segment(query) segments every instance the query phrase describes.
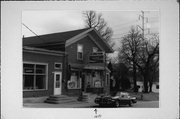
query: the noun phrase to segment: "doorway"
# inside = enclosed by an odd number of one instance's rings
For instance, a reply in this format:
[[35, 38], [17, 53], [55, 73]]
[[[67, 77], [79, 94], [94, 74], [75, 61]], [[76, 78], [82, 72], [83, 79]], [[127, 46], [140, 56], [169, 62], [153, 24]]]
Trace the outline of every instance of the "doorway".
[[62, 80], [62, 73], [60, 72], [55, 72], [54, 75], [54, 95], [61, 95], [61, 91], [62, 83], [61, 84]]

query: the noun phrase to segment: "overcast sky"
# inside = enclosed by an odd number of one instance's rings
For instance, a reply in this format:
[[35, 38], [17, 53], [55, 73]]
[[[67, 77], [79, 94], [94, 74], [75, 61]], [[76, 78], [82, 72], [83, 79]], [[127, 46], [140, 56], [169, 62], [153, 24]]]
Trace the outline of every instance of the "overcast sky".
[[[48, 11], [41, 10], [37, 11], [23, 11], [22, 14], [22, 22], [38, 35], [53, 33], [66, 31], [79, 29], [84, 28], [85, 24], [84, 22], [84, 18], [82, 14], [83, 11], [69, 11], [65, 10], [57, 11]], [[126, 34], [130, 29], [132, 25], [137, 25], [142, 26], [142, 20], [139, 20], [139, 15], [142, 15], [141, 11], [95, 11], [98, 13], [102, 13], [102, 17], [105, 19], [108, 24], [108, 26], [112, 28], [113, 30], [113, 40], [116, 44], [116, 45], [113, 50], [117, 50], [119, 45], [118, 45], [120, 41], [122, 36]], [[159, 12], [155, 11], [145, 11], [144, 16], [149, 19], [148, 20], [148, 24], [146, 18], [145, 21], [145, 28], [148, 26], [146, 25], [150, 26], [150, 32], [152, 33], [157, 32], [155, 33], [159, 32]], [[36, 36], [32, 32], [22, 25], [22, 34], [25, 37], [32, 36]], [[146, 31], [145, 34], [147, 33]]]

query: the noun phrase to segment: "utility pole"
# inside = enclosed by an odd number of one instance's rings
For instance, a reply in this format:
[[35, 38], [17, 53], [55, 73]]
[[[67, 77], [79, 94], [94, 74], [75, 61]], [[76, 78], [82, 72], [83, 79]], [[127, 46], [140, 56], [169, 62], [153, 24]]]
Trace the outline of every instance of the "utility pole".
[[[145, 39], [144, 35], [145, 27], [144, 29], [145, 19], [148, 21], [148, 18], [145, 18], [144, 15], [144, 11], [141, 11], [141, 15], [139, 15], [139, 20], [142, 20], [142, 25], [141, 26], [137, 25], [137, 28], [140, 28], [142, 31], [142, 41], [146, 40]], [[137, 69], [135, 62], [135, 57], [133, 57], [133, 73], [134, 87], [134, 92], [138, 92], [138, 90], [136, 82], [137, 76], [137, 71], [136, 73]]]
[[140, 11], [142, 12], [142, 17], [141, 15], [142, 21], [142, 25], [143, 31], [142, 29], [143, 41], [144, 39], [144, 11]]
[[142, 20], [142, 26], [137, 25], [137, 27], [141, 29], [142, 31], [143, 41], [144, 39], [144, 35], [145, 27], [144, 29], [145, 20], [146, 18], [146, 22], [148, 22], [148, 18], [144, 16], [144, 11], [141, 11], [141, 15], [139, 15], [139, 20], [143, 19]]

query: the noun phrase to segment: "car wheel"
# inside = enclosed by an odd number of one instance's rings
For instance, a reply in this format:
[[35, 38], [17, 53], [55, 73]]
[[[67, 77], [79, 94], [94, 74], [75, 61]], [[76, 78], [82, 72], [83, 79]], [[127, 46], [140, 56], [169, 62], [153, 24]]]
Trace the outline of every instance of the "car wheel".
[[115, 101], [115, 107], [119, 107], [120, 106], [119, 101]]
[[132, 101], [130, 99], [129, 104], [130, 108], [132, 105]]

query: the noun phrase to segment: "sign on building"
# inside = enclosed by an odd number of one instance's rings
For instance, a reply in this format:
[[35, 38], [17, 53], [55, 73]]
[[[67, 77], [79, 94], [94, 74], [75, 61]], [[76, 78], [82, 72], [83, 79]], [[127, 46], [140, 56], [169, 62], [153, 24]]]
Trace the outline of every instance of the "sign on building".
[[96, 53], [91, 53], [89, 57], [89, 63], [104, 63], [105, 59], [105, 56], [103, 52], [94, 52]]

